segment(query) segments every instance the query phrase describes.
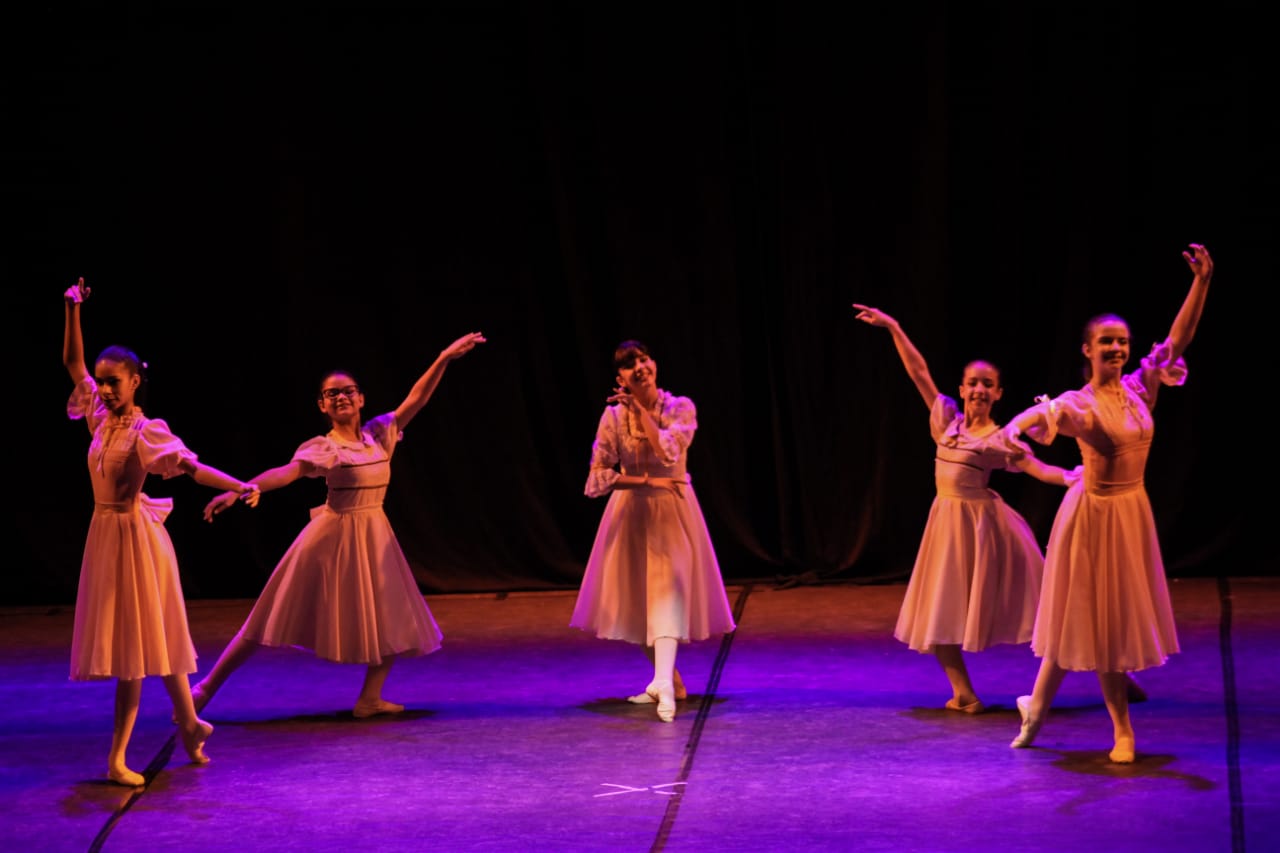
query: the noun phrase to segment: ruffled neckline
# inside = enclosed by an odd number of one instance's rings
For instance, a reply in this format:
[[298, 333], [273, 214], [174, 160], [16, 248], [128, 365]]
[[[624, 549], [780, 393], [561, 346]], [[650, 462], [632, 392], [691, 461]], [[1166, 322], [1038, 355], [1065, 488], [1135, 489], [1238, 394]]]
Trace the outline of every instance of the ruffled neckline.
[[361, 437], [359, 441], [354, 441], [340, 435], [334, 430], [330, 430], [327, 436], [335, 445], [349, 449], [360, 449], [373, 445], [372, 440], [368, 432], [362, 424], [360, 432]]
[[954, 417], [943, 434], [943, 443], [949, 446], [957, 446], [963, 440], [981, 442], [987, 439], [992, 435], [1000, 431], [999, 425], [993, 423], [993, 428], [987, 432], [979, 435], [963, 430], [964, 416], [962, 411]]
[[113, 414], [108, 410], [103, 422], [104, 426], [108, 429], [127, 428], [132, 426], [136, 421], [144, 418], [142, 410], [136, 407], [131, 413], [123, 415], [117, 415]]
[[[620, 403], [622, 408], [628, 434], [636, 438], [646, 438], [643, 425], [634, 418], [630, 406]], [[654, 404], [649, 410], [661, 428], [661, 415], [665, 410], [669, 394], [664, 389], [658, 388]]]

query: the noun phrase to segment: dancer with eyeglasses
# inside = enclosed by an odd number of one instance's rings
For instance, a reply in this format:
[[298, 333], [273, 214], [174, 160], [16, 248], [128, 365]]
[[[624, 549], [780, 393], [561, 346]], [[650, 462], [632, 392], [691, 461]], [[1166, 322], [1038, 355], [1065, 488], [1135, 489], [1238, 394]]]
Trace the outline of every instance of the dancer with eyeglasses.
[[[322, 379], [316, 404], [332, 425], [328, 433], [304, 441], [287, 464], [266, 471], [249, 481], [265, 492], [279, 489], [303, 477], [324, 477], [328, 498], [313, 514], [278, 564], [246, 620], [209, 673], [190, 690], [196, 710], [204, 708], [231, 675], [261, 646], [293, 648], [308, 651], [325, 660], [366, 665], [364, 681], [352, 712], [356, 719], [402, 712], [405, 706], [383, 699], [382, 689], [395, 658], [426, 655], [440, 648], [442, 636], [411, 571], [382, 506], [390, 478], [390, 464], [403, 430], [433, 395], [449, 363], [487, 341], [481, 332], [464, 334], [442, 351], [396, 409], [362, 423], [365, 398], [352, 374], [342, 370], [331, 371]], [[236, 495], [230, 491], [211, 500], [204, 510], [209, 522], [234, 503]]]

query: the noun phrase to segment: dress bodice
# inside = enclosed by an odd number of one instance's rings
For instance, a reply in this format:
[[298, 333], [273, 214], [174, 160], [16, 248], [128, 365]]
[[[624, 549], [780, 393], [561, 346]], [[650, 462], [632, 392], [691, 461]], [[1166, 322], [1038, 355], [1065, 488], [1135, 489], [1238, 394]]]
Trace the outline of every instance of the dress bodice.
[[360, 441], [349, 441], [332, 432], [308, 440], [294, 453], [294, 459], [307, 463], [306, 475], [325, 478], [327, 487], [326, 505], [333, 511], [343, 512], [382, 507], [390, 480], [390, 461], [399, 439], [394, 413], [387, 413], [363, 425]]
[[936, 443], [935, 460], [935, 485], [939, 496], [969, 498], [988, 496], [988, 485], [991, 470], [1018, 470], [1014, 460], [1025, 451], [1010, 442], [998, 427], [985, 435], [976, 436], [964, 430], [964, 416], [955, 400], [939, 393], [935, 399], [931, 412], [931, 432]]

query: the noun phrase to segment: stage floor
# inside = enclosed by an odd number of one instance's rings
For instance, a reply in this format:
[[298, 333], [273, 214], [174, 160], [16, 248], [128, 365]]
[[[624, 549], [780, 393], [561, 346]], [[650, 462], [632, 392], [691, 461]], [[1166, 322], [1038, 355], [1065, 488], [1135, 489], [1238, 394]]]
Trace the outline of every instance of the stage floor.
[[[575, 592], [427, 596], [446, 639], [440, 652], [395, 664], [383, 695], [408, 706], [402, 715], [357, 720], [350, 714], [364, 668], [321, 662], [302, 652], [263, 649], [235, 674], [202, 715], [217, 727], [207, 747], [212, 763], [194, 767], [174, 744], [171, 708], [160, 679], [148, 678], [128, 761], [150, 780], [138, 793], [104, 781], [115, 683], [73, 683], [67, 679], [72, 608], [0, 609], [0, 842], [5, 850], [104, 850], [795, 851], [1266, 851], [1280, 835], [1280, 677], [1273, 657], [1280, 637], [1280, 579], [1248, 578], [1172, 580], [1182, 650], [1166, 665], [1140, 674], [1151, 699], [1133, 707], [1138, 761], [1128, 766], [1109, 764], [1110, 724], [1093, 674], [1069, 674], [1034, 749], [1010, 749], [1019, 727], [1014, 698], [1030, 691], [1038, 663], [1026, 646], [1002, 646], [967, 658], [987, 713], [973, 717], [942, 709], [951, 692], [934, 658], [910, 651], [890, 636], [905, 586], [838, 584], [784, 588], [761, 584], [729, 588], [740, 625], [735, 635], [681, 647], [677, 664], [691, 691], [673, 724], [658, 722], [653, 708], [624, 701], [648, 682], [652, 669], [636, 646], [604, 641], [567, 627]], [[249, 612], [250, 601], [197, 601], [188, 607], [203, 672]]]

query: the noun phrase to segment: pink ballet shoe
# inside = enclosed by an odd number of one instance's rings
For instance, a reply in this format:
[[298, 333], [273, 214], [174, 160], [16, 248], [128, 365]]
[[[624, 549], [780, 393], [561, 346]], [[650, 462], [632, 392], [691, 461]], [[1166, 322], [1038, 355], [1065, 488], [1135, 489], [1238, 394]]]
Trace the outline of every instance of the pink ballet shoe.
[[136, 788], [143, 787], [146, 782], [145, 778], [140, 774], [125, 767], [114, 769], [109, 769], [108, 778], [112, 783], [126, 787]]
[[1020, 734], [1009, 744], [1013, 748], [1026, 748], [1031, 746], [1041, 727], [1042, 719], [1033, 720], [1030, 715], [1031, 696], [1019, 696], [1015, 701], [1021, 717], [1021, 725]]
[[985, 706], [981, 701], [976, 699], [970, 703], [962, 705], [955, 696], [945, 704], [945, 708], [949, 710], [956, 711], [968, 714], [982, 714], [985, 710]]
[[1108, 755], [1111, 762], [1119, 764], [1132, 764], [1135, 760], [1135, 738], [1131, 735], [1129, 736], [1117, 737], [1113, 748]]
[[378, 715], [404, 712], [405, 706], [401, 704], [389, 702], [380, 698], [372, 701], [362, 699], [357, 702], [353, 710], [353, 718], [363, 719]]
[[203, 750], [205, 743], [214, 730], [212, 725], [197, 718], [195, 728], [189, 732], [182, 732], [182, 738], [184, 749], [192, 763], [201, 764], [207, 764], [210, 760]]

